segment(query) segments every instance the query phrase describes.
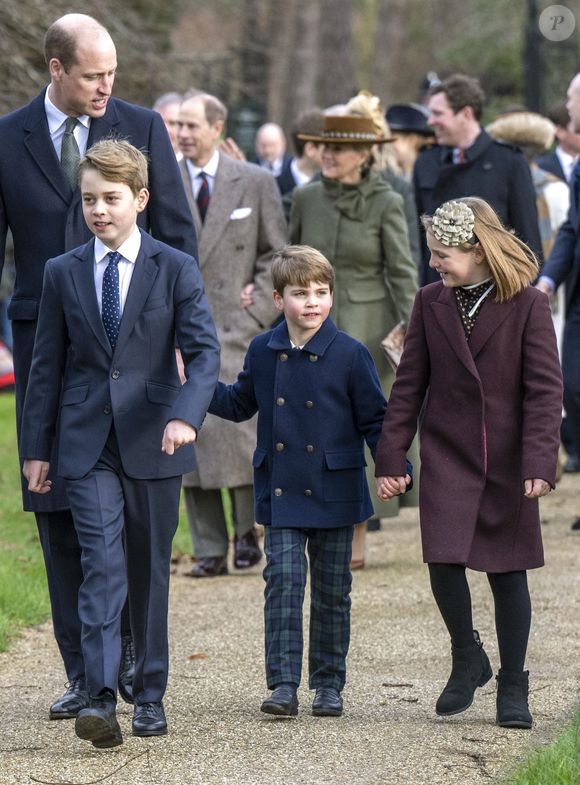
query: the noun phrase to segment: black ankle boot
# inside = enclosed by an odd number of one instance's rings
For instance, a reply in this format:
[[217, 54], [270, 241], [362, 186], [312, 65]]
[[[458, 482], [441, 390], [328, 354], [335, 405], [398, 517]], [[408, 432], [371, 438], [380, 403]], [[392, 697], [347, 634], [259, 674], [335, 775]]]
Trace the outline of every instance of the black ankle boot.
[[532, 727], [532, 717], [528, 705], [529, 683], [529, 671], [513, 672], [500, 669], [496, 677], [497, 683], [497, 712], [496, 721], [499, 726], [528, 729]]
[[489, 661], [479, 637], [478, 632], [474, 630], [474, 642], [468, 646], [460, 648], [452, 645], [452, 671], [448, 681], [436, 704], [436, 713], [441, 716], [448, 716], [457, 714], [466, 710], [472, 703], [476, 688], [482, 686], [492, 678], [492, 671]]

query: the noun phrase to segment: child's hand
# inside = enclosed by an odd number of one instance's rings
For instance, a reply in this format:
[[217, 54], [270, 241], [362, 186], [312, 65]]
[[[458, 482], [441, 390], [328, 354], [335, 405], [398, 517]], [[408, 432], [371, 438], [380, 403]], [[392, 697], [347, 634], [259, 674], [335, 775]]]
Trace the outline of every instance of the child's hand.
[[184, 445], [194, 443], [196, 440], [197, 433], [196, 429], [184, 421], [175, 419], [168, 422], [164, 430], [161, 449], [168, 455], [173, 455], [178, 448]]
[[33, 459], [35, 460], [25, 460], [23, 464], [23, 474], [28, 481], [28, 490], [35, 493], [44, 494], [51, 490], [52, 481], [46, 479], [50, 466], [49, 462]]
[[395, 496], [403, 494], [411, 481], [411, 475], [407, 474], [404, 476], [394, 476], [376, 477], [377, 493], [380, 500], [387, 501]]
[[243, 308], [247, 308], [254, 304], [254, 299], [253, 294], [255, 287], [255, 285], [252, 281], [244, 286], [241, 292], [240, 297], [240, 303]]
[[535, 478], [537, 479], [526, 479], [524, 482], [524, 495], [528, 498], [538, 498], [547, 495], [552, 489], [550, 484], [544, 480]]

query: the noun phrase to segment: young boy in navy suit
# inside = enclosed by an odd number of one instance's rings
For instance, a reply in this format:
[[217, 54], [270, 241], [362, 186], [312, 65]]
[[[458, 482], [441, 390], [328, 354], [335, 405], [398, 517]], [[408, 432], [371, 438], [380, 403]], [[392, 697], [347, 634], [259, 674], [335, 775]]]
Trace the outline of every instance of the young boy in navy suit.
[[265, 526], [265, 646], [267, 686], [274, 691], [260, 706], [263, 712], [280, 716], [295, 716], [298, 711], [297, 688], [301, 679], [303, 645], [302, 610], [309, 561], [311, 582], [309, 686], [316, 691], [311, 713], [318, 716], [341, 715], [350, 633], [351, 548], [354, 525], [369, 519], [373, 511], [365, 475], [364, 441], [374, 454], [386, 406], [372, 358], [365, 346], [337, 329], [329, 317], [333, 299], [334, 269], [321, 253], [307, 246], [288, 246], [277, 254], [272, 265], [275, 306], [286, 317], [276, 328], [256, 337], [250, 344], [243, 370], [233, 385], [218, 384], [209, 412], [233, 421], [244, 421], [258, 412], [257, 446], [254, 459], [255, 521]]
[[[148, 201], [146, 157], [126, 141], [105, 140], [93, 145], [81, 162], [79, 173], [85, 220], [95, 237], [87, 244], [47, 262], [30, 378], [24, 408], [21, 440], [23, 471], [32, 492], [49, 493], [51, 482], [47, 479], [52, 443], [58, 437], [58, 474], [66, 479], [74, 522], [82, 551], [83, 582], [79, 594], [82, 643], [90, 705], [76, 716], [75, 733], [102, 749], [123, 743], [116, 716], [116, 686], [121, 652], [120, 616], [128, 592], [136, 656], [133, 735], [152, 736], [168, 732], [162, 703], [168, 668], [167, 613], [171, 543], [177, 525], [181, 475], [195, 466], [194, 443], [219, 376], [219, 345], [195, 259], [158, 241], [136, 227], [137, 217]], [[181, 386], [175, 356], [176, 339], [184, 359], [186, 380]]]

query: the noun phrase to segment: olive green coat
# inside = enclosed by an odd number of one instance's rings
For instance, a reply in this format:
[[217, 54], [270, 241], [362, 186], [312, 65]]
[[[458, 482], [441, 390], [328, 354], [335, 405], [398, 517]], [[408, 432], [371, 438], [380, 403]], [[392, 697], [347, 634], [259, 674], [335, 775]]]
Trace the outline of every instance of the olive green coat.
[[[388, 396], [395, 377], [380, 346], [381, 340], [402, 319], [408, 322], [418, 286], [417, 268], [411, 256], [402, 197], [379, 175], [372, 172], [356, 185], [347, 185], [325, 178], [295, 190], [290, 219], [290, 242], [310, 245], [323, 253], [334, 266], [336, 277], [332, 316], [337, 326], [367, 346], [375, 362], [383, 390]], [[394, 512], [392, 505], [375, 505], [376, 512], [382, 517]]]

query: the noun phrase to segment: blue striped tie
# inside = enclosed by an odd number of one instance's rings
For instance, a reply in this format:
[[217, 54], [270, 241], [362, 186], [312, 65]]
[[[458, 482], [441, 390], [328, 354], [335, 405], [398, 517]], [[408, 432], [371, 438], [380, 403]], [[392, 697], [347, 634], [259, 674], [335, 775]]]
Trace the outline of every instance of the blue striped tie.
[[102, 319], [105, 330], [112, 348], [115, 348], [116, 343], [119, 331], [120, 320], [119, 274], [118, 263], [122, 257], [118, 252], [108, 252], [109, 263], [104, 273], [102, 285]]

